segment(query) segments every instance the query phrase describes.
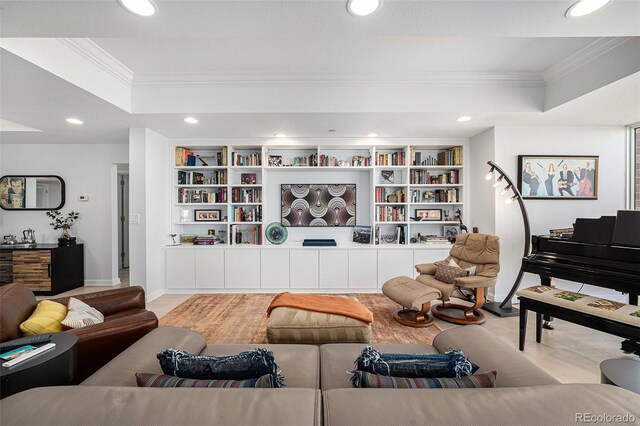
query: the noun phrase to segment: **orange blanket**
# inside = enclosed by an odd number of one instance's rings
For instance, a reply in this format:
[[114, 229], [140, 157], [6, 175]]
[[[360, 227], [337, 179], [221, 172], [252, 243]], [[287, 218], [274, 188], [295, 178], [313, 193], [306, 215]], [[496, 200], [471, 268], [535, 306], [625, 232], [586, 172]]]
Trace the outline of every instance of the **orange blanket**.
[[373, 315], [370, 310], [360, 303], [352, 299], [348, 298], [332, 296], [307, 294], [294, 294], [286, 292], [275, 296], [267, 310], [267, 316], [269, 316], [272, 310], [279, 307], [288, 307], [317, 312], [344, 316], [352, 318], [368, 323], [373, 323]]

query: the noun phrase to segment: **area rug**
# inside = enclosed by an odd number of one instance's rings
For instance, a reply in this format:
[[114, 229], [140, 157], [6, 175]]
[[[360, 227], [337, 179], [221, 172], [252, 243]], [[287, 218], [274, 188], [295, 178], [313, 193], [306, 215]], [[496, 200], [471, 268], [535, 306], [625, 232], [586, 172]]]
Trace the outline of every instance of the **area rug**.
[[[202, 334], [208, 343], [267, 343], [266, 334], [266, 310], [275, 294], [202, 294], [192, 296], [160, 319], [160, 326], [171, 326], [191, 329]], [[430, 344], [441, 330], [434, 324], [425, 328], [414, 328], [402, 326], [394, 321], [391, 315], [394, 310], [398, 310], [399, 306], [382, 294], [351, 294], [372, 311], [375, 320], [372, 326], [372, 343], [419, 343]]]

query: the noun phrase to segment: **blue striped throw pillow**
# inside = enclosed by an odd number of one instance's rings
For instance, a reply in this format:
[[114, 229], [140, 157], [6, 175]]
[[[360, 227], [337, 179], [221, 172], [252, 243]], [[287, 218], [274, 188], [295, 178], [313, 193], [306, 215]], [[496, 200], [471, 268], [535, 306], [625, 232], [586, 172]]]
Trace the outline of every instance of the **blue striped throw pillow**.
[[410, 389], [415, 388], [491, 388], [495, 387], [496, 371], [466, 376], [459, 378], [411, 378], [387, 376], [379, 375], [358, 370], [355, 370], [352, 382], [354, 387], [369, 388], [406, 388]]
[[240, 380], [206, 380], [182, 378], [168, 375], [145, 373], [136, 373], [137, 387], [152, 387], [171, 388], [180, 387], [203, 388], [274, 388], [273, 375], [269, 374], [254, 379]]

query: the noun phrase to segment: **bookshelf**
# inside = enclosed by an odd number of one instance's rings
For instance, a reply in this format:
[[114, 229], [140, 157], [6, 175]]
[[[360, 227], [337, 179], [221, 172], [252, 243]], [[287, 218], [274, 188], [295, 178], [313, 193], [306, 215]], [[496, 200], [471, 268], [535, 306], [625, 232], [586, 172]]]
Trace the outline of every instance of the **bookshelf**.
[[457, 216], [464, 215], [464, 174], [462, 146], [410, 145], [359, 146], [325, 145], [284, 145], [205, 145], [171, 147], [175, 152], [175, 161], [172, 165], [171, 199], [172, 206], [171, 233], [189, 237], [216, 234], [224, 243], [218, 247], [255, 246], [274, 247], [269, 244], [264, 245], [265, 216], [268, 208], [272, 213], [280, 209], [280, 200], [275, 196], [278, 173], [287, 172], [287, 180], [297, 175], [303, 183], [312, 181], [324, 182], [321, 172], [348, 172], [367, 177], [370, 188], [358, 188], [358, 192], [369, 190], [368, 219], [359, 219], [358, 225], [372, 226], [372, 246], [427, 247], [419, 242], [418, 235], [444, 236], [448, 232], [459, 232]]

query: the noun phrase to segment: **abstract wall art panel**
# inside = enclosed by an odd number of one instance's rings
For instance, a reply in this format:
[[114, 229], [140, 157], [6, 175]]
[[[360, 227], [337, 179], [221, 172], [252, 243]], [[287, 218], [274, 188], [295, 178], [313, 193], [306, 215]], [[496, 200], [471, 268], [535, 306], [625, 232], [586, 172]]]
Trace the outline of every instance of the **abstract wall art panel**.
[[356, 184], [282, 184], [281, 189], [281, 220], [283, 225], [289, 227], [351, 227], [356, 225]]

